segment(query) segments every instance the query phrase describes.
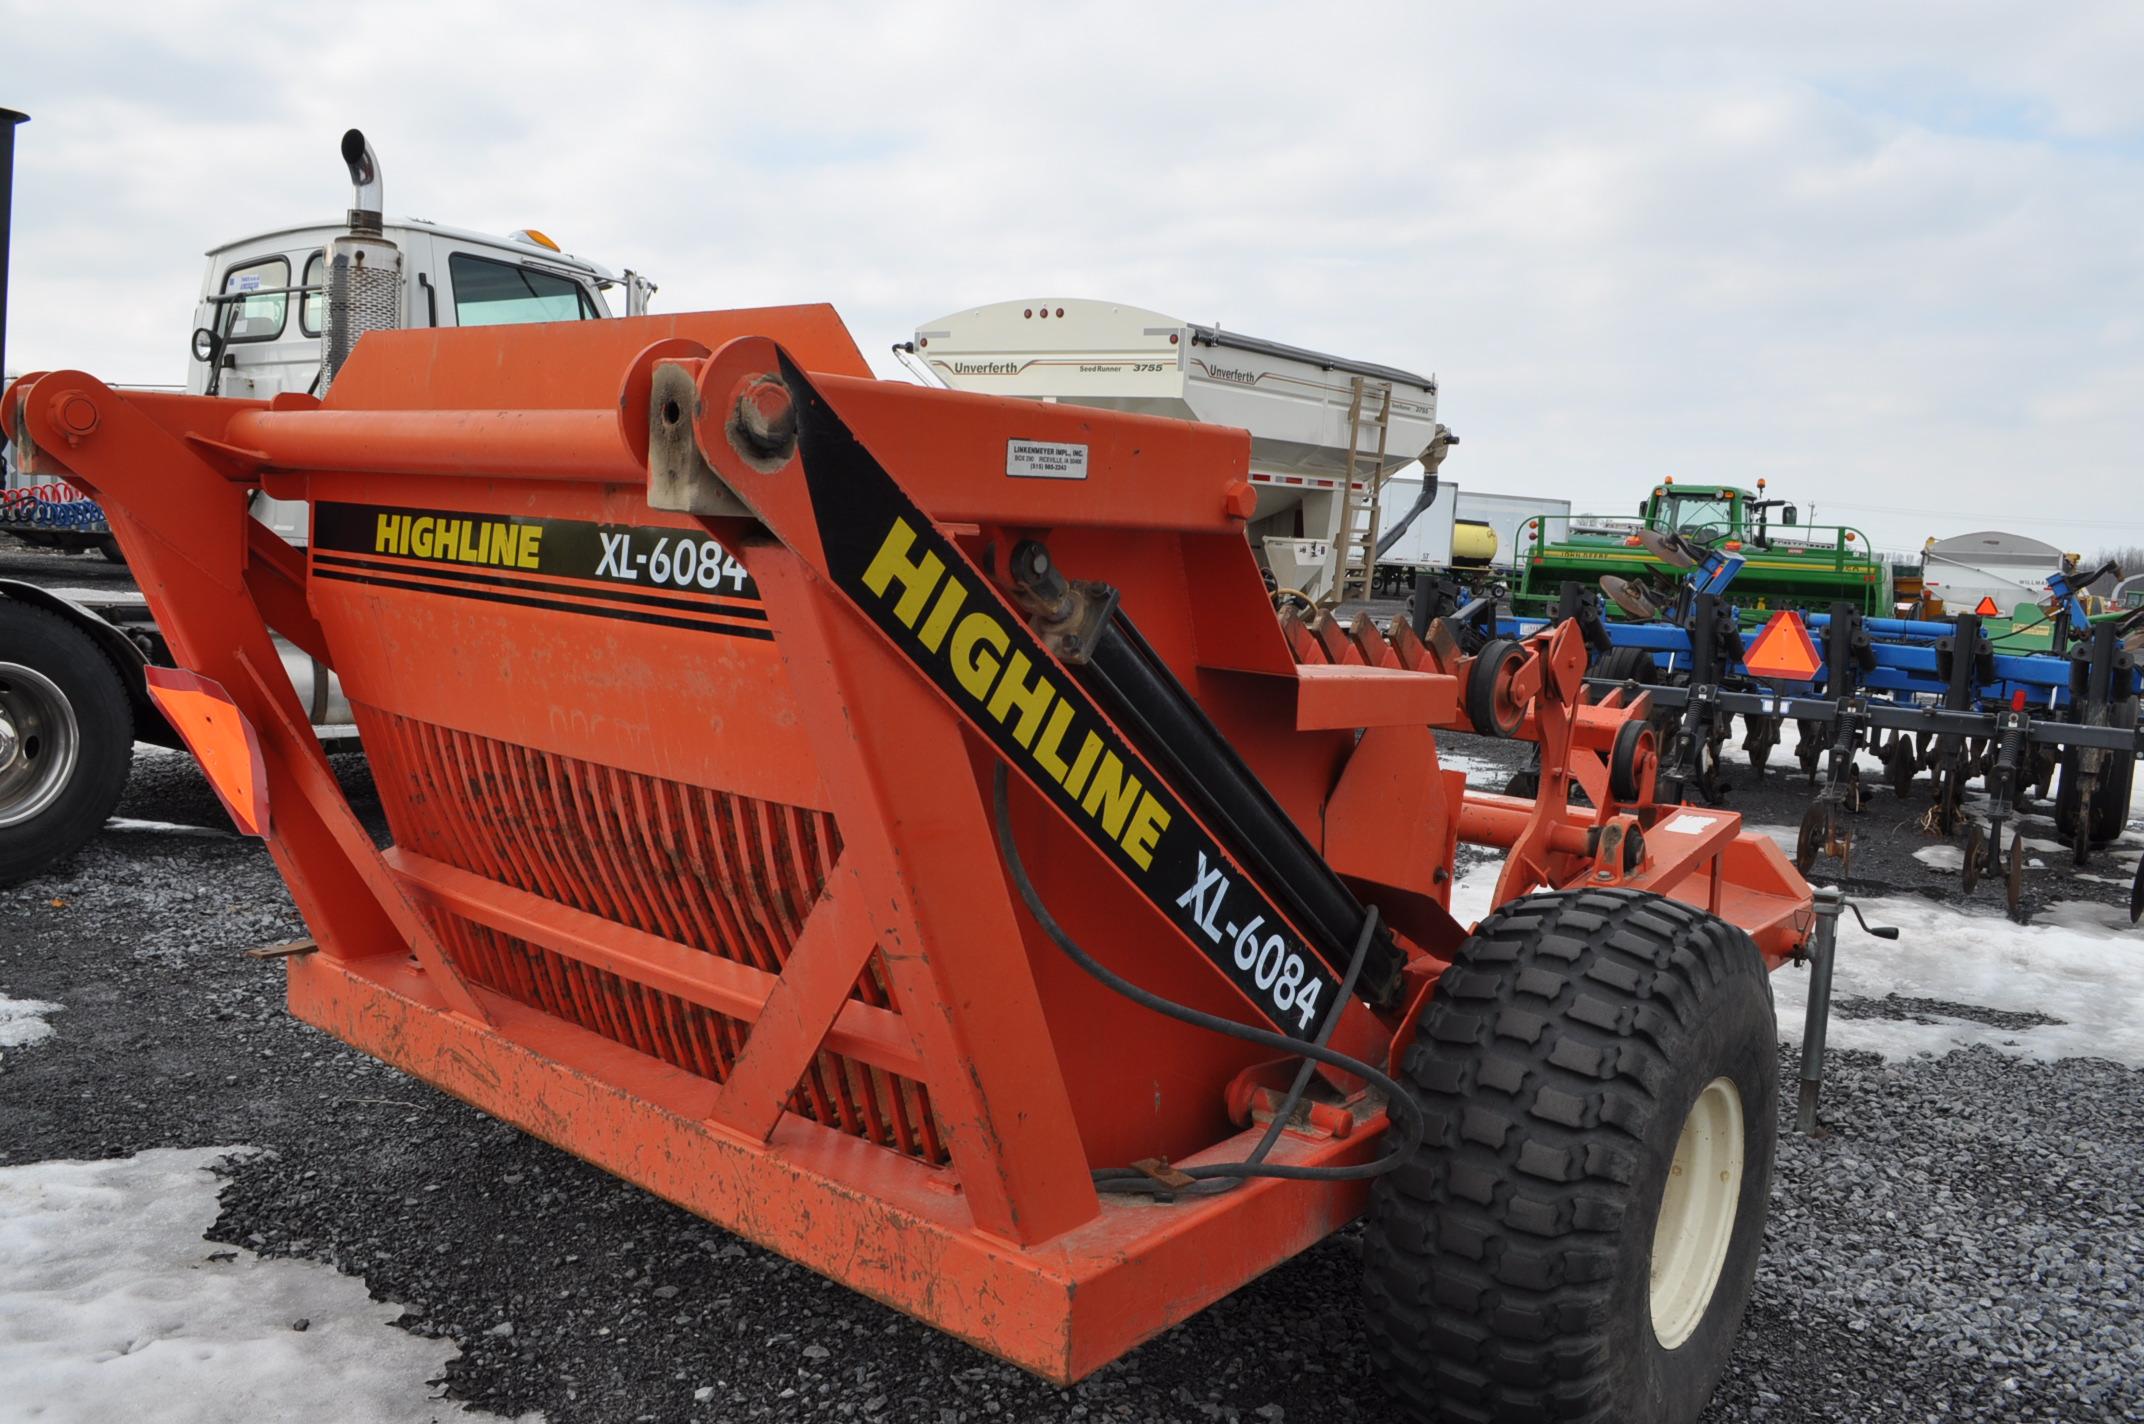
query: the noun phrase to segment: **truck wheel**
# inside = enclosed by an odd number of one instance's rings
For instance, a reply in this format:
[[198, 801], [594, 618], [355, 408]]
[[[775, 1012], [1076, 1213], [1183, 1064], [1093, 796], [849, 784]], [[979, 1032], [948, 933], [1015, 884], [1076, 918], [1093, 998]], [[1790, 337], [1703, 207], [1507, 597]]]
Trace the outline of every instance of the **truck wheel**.
[[98, 538], [95, 547], [102, 557], [107, 561], [114, 564], [125, 565], [126, 561], [125, 556], [115, 536], [107, 534]]
[[1370, 1353], [1390, 1389], [1414, 1420], [1626, 1420], [1686, 1424], [1702, 1411], [1726, 1365], [1752, 1286], [1763, 1235], [1777, 1115], [1776, 1035], [1769, 981], [1757, 947], [1743, 931], [1685, 904], [1627, 890], [1535, 895], [1506, 905], [1480, 924], [1439, 982], [1402, 1068], [1428, 1119], [1416, 1157], [1373, 1187], [1364, 1246]]
[[132, 711], [119, 673], [103, 652], [83, 633], [49, 611], [0, 598], [0, 884], [12, 884], [75, 852], [97, 832], [118, 802], [129, 772], [133, 734]]

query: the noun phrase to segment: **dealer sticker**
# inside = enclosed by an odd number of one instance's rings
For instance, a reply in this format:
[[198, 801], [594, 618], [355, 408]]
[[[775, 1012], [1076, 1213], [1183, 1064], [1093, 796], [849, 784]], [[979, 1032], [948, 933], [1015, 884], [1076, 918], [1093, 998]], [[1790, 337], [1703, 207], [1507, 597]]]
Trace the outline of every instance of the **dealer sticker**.
[[1086, 445], [1010, 439], [1007, 444], [1006, 474], [1010, 477], [1054, 479], [1086, 479], [1088, 471], [1088, 449]]
[[1676, 816], [1658, 829], [1676, 834], [1695, 835], [1703, 834], [1723, 818], [1716, 816], [1708, 816], [1685, 812]]

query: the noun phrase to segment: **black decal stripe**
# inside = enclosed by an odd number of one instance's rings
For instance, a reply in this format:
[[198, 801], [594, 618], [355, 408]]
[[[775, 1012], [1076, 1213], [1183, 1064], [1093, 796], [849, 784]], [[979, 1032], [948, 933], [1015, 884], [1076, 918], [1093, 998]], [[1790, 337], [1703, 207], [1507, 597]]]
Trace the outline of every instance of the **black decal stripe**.
[[608, 607], [598, 603], [576, 603], [471, 587], [458, 587], [317, 567], [312, 574], [315, 579], [352, 583], [554, 611], [582, 614], [748, 639], [772, 641], [774, 635], [769, 628], [676, 617], [621, 607]]
[[[1337, 950], [1309, 942], [1070, 672], [1044, 645], [991, 579], [919, 506], [843, 421], [786, 353], [779, 365], [797, 410], [802, 473], [830, 580], [867, 622], [1095, 849], [1273, 1028], [1297, 1038], [1313, 1040], [1327, 1019], [1346, 1010], [1338, 995]], [[988, 714], [987, 697], [964, 686], [954, 671], [950, 641], [933, 648], [895, 612], [898, 599], [870, 589], [864, 574], [897, 522], [908, 525], [912, 538], [907, 563], [933, 557], [941, 573], [929, 588], [959, 587], [964, 617], [984, 616], [996, 623], [1007, 661], [991, 674], [993, 682], [1016, 651], [1049, 680], [1055, 697], [1073, 710], [1074, 739], [1091, 734], [1166, 814], [1166, 824], [1143, 864], [1085, 808], [1093, 783], [1070, 792], [1017, 737], [1010, 722]], [[1279, 976], [1290, 957], [1300, 959], [1303, 975], [1288, 991], [1299, 1004], [1302, 986], [1316, 985], [1308, 1014], [1278, 999]], [[1251, 963], [1237, 964], [1234, 954], [1248, 946]], [[1257, 979], [1260, 965], [1270, 966], [1263, 984]]]
[[[316, 552], [312, 557], [317, 570], [323, 565], [382, 574], [397, 574], [518, 589], [538, 589], [599, 598], [604, 600], [763, 621], [768, 617], [763, 607], [710, 595], [695, 598], [662, 594], [632, 592], [615, 584], [601, 584], [540, 582], [528, 577], [478, 572], [467, 568], [449, 568], [416, 561], [389, 562], [360, 557]], [[546, 580], [559, 576], [543, 575]]]

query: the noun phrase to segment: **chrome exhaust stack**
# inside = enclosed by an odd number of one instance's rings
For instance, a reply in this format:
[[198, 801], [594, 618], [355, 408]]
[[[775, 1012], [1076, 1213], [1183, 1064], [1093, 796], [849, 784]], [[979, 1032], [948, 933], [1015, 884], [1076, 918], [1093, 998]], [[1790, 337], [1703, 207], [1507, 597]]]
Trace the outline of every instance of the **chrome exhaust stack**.
[[346, 131], [341, 140], [341, 154], [355, 190], [352, 206], [348, 214], [348, 224], [353, 233], [379, 235], [383, 229], [383, 211], [381, 169], [375, 153], [360, 130], [353, 128]]
[[353, 128], [342, 136], [340, 152], [355, 190], [348, 216], [349, 232], [329, 243], [326, 270], [326, 311], [322, 336], [322, 368], [318, 393], [324, 395], [361, 337], [369, 331], [398, 329], [405, 325], [403, 258], [398, 246], [384, 236], [381, 169], [376, 155], [361, 131]]
[[7, 368], [5, 360], [12, 194], [16, 126], [28, 120], [28, 114], [0, 107], [0, 378], [4, 378]]

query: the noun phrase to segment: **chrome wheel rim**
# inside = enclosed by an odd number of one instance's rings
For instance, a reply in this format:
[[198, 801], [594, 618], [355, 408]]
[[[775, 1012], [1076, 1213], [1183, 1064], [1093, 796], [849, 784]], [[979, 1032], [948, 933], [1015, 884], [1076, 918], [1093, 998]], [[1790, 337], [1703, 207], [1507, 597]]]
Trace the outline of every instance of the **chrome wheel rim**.
[[80, 755], [80, 732], [74, 709], [63, 691], [41, 671], [16, 663], [0, 662], [0, 828], [23, 824], [50, 808], [62, 795], [75, 770]]

